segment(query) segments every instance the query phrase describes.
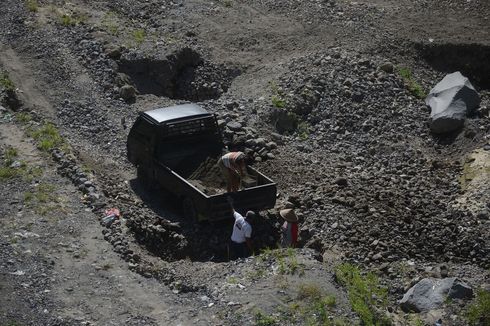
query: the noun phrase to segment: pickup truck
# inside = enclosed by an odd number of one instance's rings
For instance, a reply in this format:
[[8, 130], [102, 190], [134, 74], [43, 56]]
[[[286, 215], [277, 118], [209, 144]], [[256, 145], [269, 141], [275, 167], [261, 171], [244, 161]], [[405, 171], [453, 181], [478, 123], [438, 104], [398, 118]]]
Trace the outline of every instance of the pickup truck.
[[231, 209], [227, 199], [228, 195], [233, 198], [235, 209], [243, 213], [248, 210], [259, 211], [275, 207], [277, 188], [273, 181], [252, 167], [247, 165], [247, 173], [255, 180], [255, 184], [236, 192], [228, 193], [224, 190], [216, 194], [207, 194], [187, 180], [190, 175], [206, 160], [210, 158], [217, 160], [225, 151], [221, 135], [215, 115], [208, 112], [196, 104], [184, 104], [165, 108], [160, 108], [140, 113], [129, 133], [127, 141], [127, 159], [136, 166], [138, 178], [145, 185], [158, 185], [164, 190], [176, 196], [182, 203], [184, 214], [188, 218], [198, 221], [213, 221], [232, 218]]

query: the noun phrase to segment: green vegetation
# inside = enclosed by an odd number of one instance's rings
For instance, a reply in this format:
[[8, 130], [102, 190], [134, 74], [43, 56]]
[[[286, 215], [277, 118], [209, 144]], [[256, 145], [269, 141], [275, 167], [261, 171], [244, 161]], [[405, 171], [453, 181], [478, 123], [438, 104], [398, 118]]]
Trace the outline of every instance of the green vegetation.
[[57, 203], [59, 202], [59, 198], [55, 194], [55, 189], [54, 185], [49, 184], [45, 183], [39, 183], [35, 188], [33, 192], [24, 192], [24, 202], [28, 205], [34, 208], [36, 213], [44, 216], [49, 212], [60, 209]]
[[421, 85], [416, 82], [413, 78], [412, 74], [409, 68], [404, 67], [400, 67], [399, 69], [399, 73], [402, 78], [403, 78], [408, 89], [414, 96], [420, 99], [426, 98], [426, 94], [423, 89]]
[[272, 105], [278, 108], [284, 108], [286, 107], [286, 103], [285, 96], [284, 92], [280, 89], [275, 81], [270, 81], [269, 84], [272, 94], [271, 99]]
[[15, 90], [15, 86], [11, 79], [9, 77], [8, 73], [4, 72], [0, 72], [0, 86], [2, 86], [5, 90], [10, 91], [11, 91]]
[[274, 95], [271, 97], [272, 105], [278, 108], [284, 108], [286, 104], [285, 100], [280, 97], [278, 95]]
[[144, 42], [146, 36], [146, 32], [142, 29], [137, 29], [132, 32], [132, 35], [134, 40], [138, 45]]
[[284, 249], [271, 249], [267, 248], [262, 251], [258, 258], [259, 261], [271, 260], [271, 259], [276, 261], [278, 265], [278, 272], [283, 275], [288, 274], [292, 275], [298, 273], [299, 276], [304, 275], [304, 266], [298, 262], [296, 255], [296, 251], [292, 248]]
[[[16, 149], [12, 147], [8, 147], [3, 154], [3, 160], [0, 165], [0, 180], [5, 179], [9, 179], [20, 176], [26, 181], [31, 181], [36, 178], [42, 175], [42, 169], [39, 167], [29, 167], [23, 162], [18, 159], [18, 153]], [[17, 160], [17, 164], [13, 164], [16, 162]]]
[[51, 123], [45, 123], [42, 127], [35, 131], [31, 131], [29, 135], [37, 142], [37, 147], [41, 150], [47, 152], [53, 149], [64, 145], [64, 141], [60, 135], [58, 129]]
[[255, 313], [255, 321], [257, 326], [267, 326], [278, 325], [278, 321], [275, 317], [267, 315], [260, 311], [257, 311], [256, 315]]
[[231, 276], [227, 278], [227, 283], [232, 284], [238, 284], [238, 279], [235, 277]]
[[64, 26], [74, 26], [78, 23], [77, 22], [71, 15], [67, 14], [62, 14], [60, 17], [60, 23]]
[[328, 309], [334, 307], [336, 303], [336, 297], [329, 295], [324, 295], [322, 289], [316, 284], [308, 283], [300, 285], [298, 292], [298, 297], [304, 305], [302, 308], [299, 304], [296, 307], [296, 311], [301, 313], [301, 315], [308, 317], [308, 325], [329, 325], [329, 318]]
[[116, 37], [119, 33], [119, 25], [117, 16], [115, 12], [110, 11], [105, 14], [101, 22], [102, 28], [112, 35]]
[[38, 4], [37, 0], [27, 0], [26, 3], [28, 10], [32, 12], [37, 12], [39, 8], [38, 9]]
[[336, 278], [338, 282], [347, 288], [350, 302], [353, 310], [359, 315], [363, 324], [367, 326], [373, 325], [391, 325], [391, 321], [382, 313], [378, 312], [378, 308], [385, 308], [387, 304], [387, 289], [381, 286], [376, 275], [370, 272], [363, 276], [358, 268], [350, 264], [346, 263], [336, 267]]
[[21, 112], [19, 113], [17, 113], [15, 117], [18, 122], [24, 123], [24, 124], [29, 122], [32, 121], [32, 116], [30, 114]]
[[18, 154], [16, 149], [12, 147], [8, 147], [5, 151], [3, 155], [3, 161], [1, 166], [0, 167], [0, 180], [5, 179], [9, 179], [17, 176], [20, 175], [23, 169], [24, 168], [22, 164], [18, 167], [16, 167], [12, 166]]
[[223, 5], [226, 7], [231, 7], [232, 5], [232, 1], [230, 0], [223, 0]]
[[477, 291], [476, 297], [471, 304], [468, 309], [467, 314], [467, 319], [471, 325], [490, 325], [490, 291], [481, 289]]
[[298, 123], [297, 128], [298, 137], [302, 140], [304, 140], [308, 139], [310, 134], [309, 125], [307, 122], [302, 121]]
[[68, 27], [72, 27], [83, 23], [87, 20], [87, 16], [84, 14], [77, 12], [68, 12], [64, 10], [59, 9], [55, 7], [51, 7], [52, 12], [56, 15], [58, 16], [58, 22], [62, 25]]
[[288, 306], [279, 308], [281, 311], [280, 316], [281, 320], [287, 321], [288, 323], [293, 322], [293, 324], [304, 324], [313, 326], [346, 325], [349, 325], [340, 319], [331, 317], [334, 313], [330, 311], [336, 304], [336, 298], [331, 295], [326, 295], [318, 284], [312, 283], [306, 283], [300, 285], [298, 288], [297, 297], [290, 302]]

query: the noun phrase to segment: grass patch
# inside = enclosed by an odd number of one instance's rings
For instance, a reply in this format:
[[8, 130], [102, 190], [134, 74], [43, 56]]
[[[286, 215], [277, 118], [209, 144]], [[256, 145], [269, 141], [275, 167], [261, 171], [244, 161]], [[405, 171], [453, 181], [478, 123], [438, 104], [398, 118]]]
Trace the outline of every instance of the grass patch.
[[22, 112], [15, 114], [15, 116], [16, 120], [21, 123], [25, 124], [30, 122], [31, 120], [32, 122], [32, 116], [30, 114]]
[[11, 79], [9, 77], [8, 73], [4, 72], [0, 72], [0, 86], [2, 86], [5, 90], [10, 91], [11, 91], [15, 90], [15, 86]]
[[420, 99], [424, 99], [427, 96], [421, 85], [416, 82], [413, 78], [412, 74], [409, 68], [404, 67], [400, 67], [398, 70], [401, 77], [403, 78], [406, 85], [411, 94]]
[[277, 263], [278, 269], [278, 273], [283, 275], [286, 274], [297, 274], [301, 276], [304, 275], [304, 266], [298, 262], [296, 252], [293, 248], [283, 249], [275, 249], [265, 248], [258, 257], [259, 261], [273, 260]]
[[339, 325], [349, 325], [340, 319], [334, 318], [332, 319], [333, 312], [330, 311], [336, 304], [336, 300], [335, 296], [325, 294], [321, 287], [315, 283], [305, 283], [300, 285], [299, 284], [296, 300], [292, 300], [287, 307], [281, 307], [281, 318], [289, 324], [292, 322], [294, 324], [302, 324], [314, 326]]
[[387, 289], [381, 286], [377, 277], [375, 274], [370, 272], [363, 276], [358, 268], [350, 264], [346, 263], [338, 266], [337, 265], [335, 274], [338, 282], [347, 288], [349, 298], [352, 308], [359, 316], [364, 325], [391, 325], [391, 321], [382, 313], [378, 313], [378, 308], [385, 308], [387, 305]]
[[310, 127], [308, 123], [303, 121], [302, 121], [298, 123], [297, 128], [298, 137], [303, 141], [308, 139], [310, 135]]
[[42, 175], [43, 171], [41, 167], [29, 167], [25, 162], [18, 160], [18, 153], [16, 149], [12, 147], [8, 147], [3, 154], [3, 159], [0, 165], [0, 180], [5, 179], [9, 179], [21, 176], [24, 180], [29, 182], [38, 177]]
[[272, 316], [270, 316], [266, 314], [261, 311], [257, 311], [255, 315], [255, 322], [257, 326], [269, 326], [278, 325], [278, 319]]
[[132, 32], [133, 40], [139, 45], [143, 43], [146, 37], [146, 33], [145, 30], [141, 29], [137, 29]]
[[230, 0], [223, 0], [223, 5], [228, 8], [231, 7], [232, 7], [232, 1]]
[[52, 12], [56, 14], [58, 18], [58, 23], [66, 27], [73, 27], [86, 22], [88, 18], [86, 14], [81, 13], [77, 12], [73, 12], [69, 11], [61, 10], [55, 7], [52, 7]]
[[51, 184], [44, 183], [40, 183], [35, 187], [34, 191], [29, 191], [24, 193], [24, 203], [30, 207], [34, 208], [35, 212], [43, 216], [47, 215], [50, 212], [59, 210], [59, 198], [55, 194], [55, 186]]
[[298, 291], [298, 297], [302, 302], [306, 304], [303, 309], [303, 315], [309, 316], [313, 316], [313, 319], [310, 318], [310, 323], [314, 325], [323, 325], [328, 324], [329, 320], [328, 310], [336, 305], [336, 298], [331, 295], [325, 295], [321, 289], [318, 284], [310, 283], [305, 284], [300, 284]]
[[226, 282], [230, 284], [238, 284], [238, 279], [236, 277], [230, 276], [232, 277], [228, 277]]
[[38, 149], [42, 151], [48, 152], [53, 149], [63, 146], [65, 144], [58, 130], [53, 123], [45, 123], [43, 126], [36, 130], [29, 133], [30, 136], [36, 141]]
[[36, 12], [40, 9], [39, 8], [37, 0], [27, 0], [26, 3], [27, 9], [32, 12]]
[[109, 11], [104, 16], [101, 23], [102, 28], [112, 35], [115, 36], [119, 35], [120, 30], [118, 20], [116, 13]]
[[22, 173], [25, 168], [25, 164], [20, 163], [20, 166], [12, 166], [16, 159], [18, 154], [16, 149], [12, 147], [7, 147], [3, 154], [3, 158], [2, 163], [0, 166], [0, 180], [9, 179], [16, 177], [22, 174]]
[[479, 289], [477, 292], [476, 296], [472, 303], [469, 307], [467, 311], [467, 318], [470, 325], [490, 325], [490, 291]]

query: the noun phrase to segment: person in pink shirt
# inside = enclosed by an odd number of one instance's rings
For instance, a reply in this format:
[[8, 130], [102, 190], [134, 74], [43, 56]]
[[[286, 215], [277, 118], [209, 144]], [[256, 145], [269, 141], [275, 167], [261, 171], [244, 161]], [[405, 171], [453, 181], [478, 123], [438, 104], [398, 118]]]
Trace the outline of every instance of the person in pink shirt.
[[222, 156], [218, 161], [218, 165], [226, 179], [227, 183], [227, 192], [235, 192], [239, 190], [240, 186], [240, 181], [243, 176], [246, 175], [246, 161], [245, 163], [246, 155], [242, 152], [231, 152]]

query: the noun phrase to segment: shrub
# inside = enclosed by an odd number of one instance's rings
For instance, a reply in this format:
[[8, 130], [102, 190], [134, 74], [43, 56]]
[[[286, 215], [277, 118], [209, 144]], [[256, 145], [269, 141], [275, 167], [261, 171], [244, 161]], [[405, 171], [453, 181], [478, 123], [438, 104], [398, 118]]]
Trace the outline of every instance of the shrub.
[[391, 323], [386, 316], [377, 312], [377, 306], [386, 307], [387, 303], [387, 289], [380, 286], [379, 281], [375, 274], [369, 272], [366, 276], [362, 276], [360, 270], [351, 264], [346, 263], [338, 266], [337, 265], [335, 274], [338, 282], [346, 287], [348, 291], [349, 300], [352, 306], [352, 308], [359, 316], [364, 325], [391, 325]]
[[278, 320], [272, 316], [267, 315], [260, 311], [258, 311], [255, 315], [255, 321], [257, 326], [270, 326], [277, 325]]
[[9, 77], [8, 73], [4, 72], [0, 72], [0, 84], [5, 90], [9, 91], [13, 91], [15, 88], [15, 86], [11, 79]]
[[477, 291], [476, 297], [472, 303], [469, 307], [467, 312], [467, 316], [468, 320], [471, 325], [490, 325], [490, 291], [485, 290], [481, 289]]
[[298, 289], [298, 298], [302, 304], [298, 304], [294, 307], [290, 308], [295, 310], [297, 316], [303, 319], [305, 318], [308, 320], [308, 324], [313, 325], [331, 325], [328, 309], [334, 307], [336, 304], [336, 298], [331, 295], [325, 295], [318, 284], [310, 283], [301, 284]]
[[86, 21], [88, 17], [84, 14], [76, 12], [74, 13], [68, 13], [63, 11], [56, 8], [53, 8], [54, 12], [58, 15], [58, 19], [60, 24], [67, 27], [72, 27], [80, 24]]
[[19, 168], [11, 167], [12, 164], [17, 156], [17, 151], [16, 149], [12, 147], [8, 147], [5, 151], [3, 156], [4, 156], [2, 164], [0, 166], [0, 179], [9, 179], [15, 177], [20, 174], [20, 170]]
[[37, 12], [38, 10], [38, 4], [37, 0], [27, 0], [26, 3], [28, 10], [32, 12]]
[[298, 123], [297, 128], [298, 137], [302, 140], [305, 140], [309, 138], [310, 133], [309, 126], [307, 122], [302, 121]]
[[19, 113], [17, 113], [15, 117], [16, 117], [16, 120], [22, 123], [27, 123], [31, 121], [32, 120], [32, 116], [30, 114], [21, 112]]
[[274, 106], [278, 108], [284, 108], [286, 104], [284, 99], [283, 99], [277, 95], [273, 95], [271, 98], [271, 99], [273, 106]]

